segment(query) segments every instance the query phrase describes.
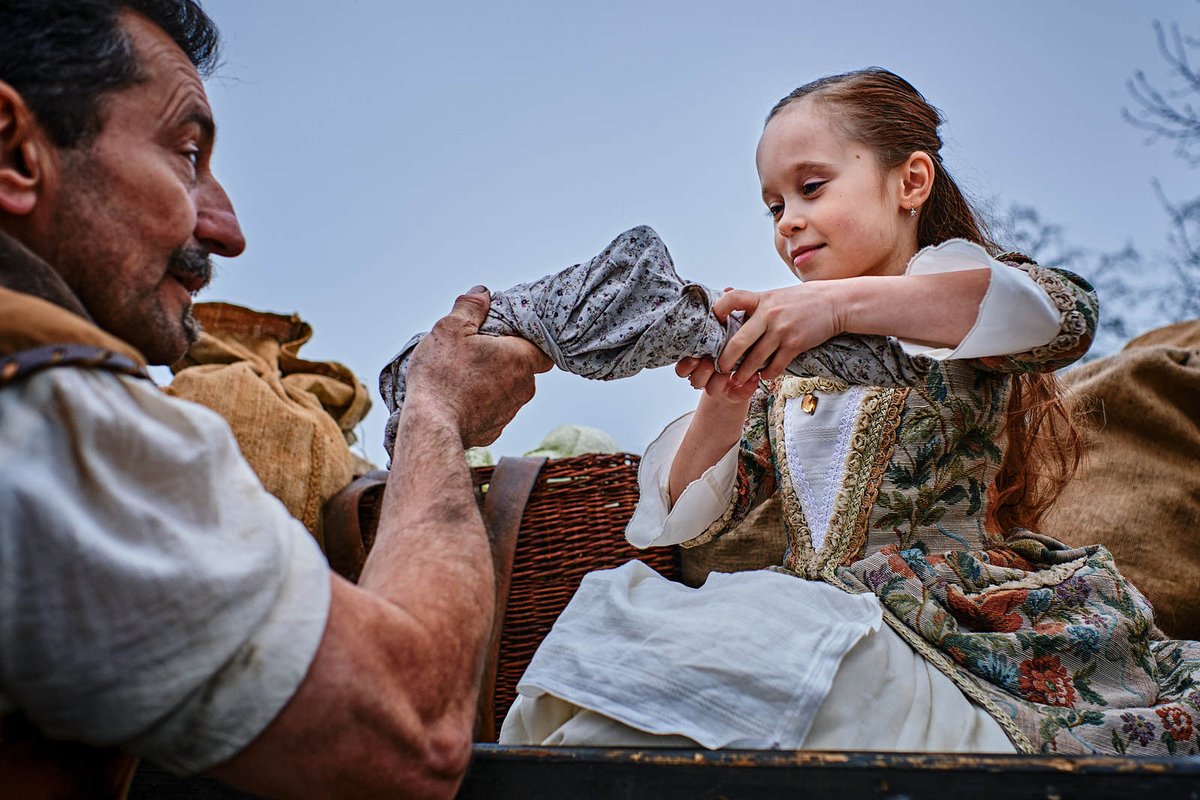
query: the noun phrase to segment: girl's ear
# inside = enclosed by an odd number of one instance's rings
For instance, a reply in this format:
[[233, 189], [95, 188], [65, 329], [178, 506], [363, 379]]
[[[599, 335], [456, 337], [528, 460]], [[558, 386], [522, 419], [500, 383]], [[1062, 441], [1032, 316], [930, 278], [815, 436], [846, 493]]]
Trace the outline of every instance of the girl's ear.
[[897, 169], [900, 194], [899, 199], [902, 211], [907, 212], [911, 209], [919, 209], [929, 198], [935, 178], [935, 169], [931, 156], [923, 151], [915, 151]]
[[49, 143], [20, 94], [7, 83], [0, 81], [0, 214], [24, 216], [33, 212], [42, 189], [50, 155]]

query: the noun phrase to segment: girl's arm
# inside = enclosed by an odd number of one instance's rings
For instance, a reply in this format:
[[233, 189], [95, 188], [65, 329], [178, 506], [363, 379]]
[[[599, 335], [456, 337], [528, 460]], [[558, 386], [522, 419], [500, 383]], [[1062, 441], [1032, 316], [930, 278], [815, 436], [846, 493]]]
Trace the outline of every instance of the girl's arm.
[[928, 275], [871, 276], [810, 282], [767, 292], [731, 291], [717, 300], [713, 309], [721, 318], [738, 309], [747, 313], [747, 320], [722, 351], [718, 365], [725, 370], [736, 368], [730, 383], [740, 387], [760, 373], [764, 380], [779, 377], [796, 356], [841, 333], [886, 335], [934, 347], [956, 347], [973, 327], [992, 275], [990, 269], [972, 269]]
[[711, 358], [690, 358], [680, 361], [676, 369], [678, 375], [688, 378], [693, 387], [704, 390], [699, 404], [672, 463], [668, 486], [669, 502], [673, 506], [686, 487], [719, 461], [727, 452], [739, 442], [756, 382], [750, 382], [736, 388], [731, 384], [729, 375], [716, 373]]
[[[731, 292], [713, 304], [719, 317], [740, 309], [749, 316], [719, 357], [722, 368], [738, 367], [732, 382], [738, 386], [758, 371], [768, 380], [777, 376], [800, 354], [809, 361], [803, 369], [830, 369], [840, 377], [860, 379], [882, 385], [911, 383], [935, 360], [946, 358], [972, 361], [979, 369], [1007, 372], [1054, 371], [1078, 359], [1089, 348], [1098, 321], [1098, 301], [1091, 285], [1069, 271], [1043, 268], [1018, 253], [992, 259], [981, 246], [957, 238], [921, 251], [911, 260], [905, 275], [816, 281], [769, 292]], [[863, 337], [886, 336], [873, 344], [862, 341]], [[856, 358], [838, 350], [861, 350]]]

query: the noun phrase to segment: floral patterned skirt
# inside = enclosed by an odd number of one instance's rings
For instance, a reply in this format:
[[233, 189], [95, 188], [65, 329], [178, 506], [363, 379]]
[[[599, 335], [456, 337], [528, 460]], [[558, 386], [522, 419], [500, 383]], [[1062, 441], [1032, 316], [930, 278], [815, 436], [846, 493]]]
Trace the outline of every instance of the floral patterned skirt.
[[885, 607], [885, 620], [918, 651], [950, 676], [967, 695], [990, 711], [1020, 751], [1144, 755], [1200, 754], [1200, 736], [1194, 722], [1200, 712], [1200, 643], [1160, 639], [1149, 603], [1118, 571], [1109, 552], [1100, 545], [1072, 549], [1044, 536], [1021, 531], [1000, 548], [930, 554], [919, 548], [887, 547], [838, 571], [837, 577], [846, 588], [875, 592]]

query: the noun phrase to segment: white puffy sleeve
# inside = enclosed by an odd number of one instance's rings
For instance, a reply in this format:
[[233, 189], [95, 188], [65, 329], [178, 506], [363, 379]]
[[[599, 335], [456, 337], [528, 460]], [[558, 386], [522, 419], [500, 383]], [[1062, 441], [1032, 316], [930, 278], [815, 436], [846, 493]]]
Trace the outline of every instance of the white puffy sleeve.
[[626, 539], [636, 547], [666, 546], [688, 541], [705, 532], [729, 507], [736, 478], [738, 446], [734, 445], [722, 458], [685, 489], [672, 507], [669, 501], [669, 472], [677, 450], [690, 424], [693, 413], [688, 413], [669, 424], [649, 446], [639, 466], [639, 502], [626, 529]]
[[1011, 267], [993, 258], [979, 245], [960, 239], [953, 239], [938, 245], [922, 249], [909, 263], [906, 275], [925, 275], [975, 269], [988, 269], [991, 273], [989, 285], [979, 308], [975, 323], [957, 348], [934, 348], [900, 340], [901, 347], [911, 355], [924, 355], [938, 360], [979, 358], [1024, 352], [1051, 342], [1060, 333], [1060, 313], [1053, 300], [1025, 271]]

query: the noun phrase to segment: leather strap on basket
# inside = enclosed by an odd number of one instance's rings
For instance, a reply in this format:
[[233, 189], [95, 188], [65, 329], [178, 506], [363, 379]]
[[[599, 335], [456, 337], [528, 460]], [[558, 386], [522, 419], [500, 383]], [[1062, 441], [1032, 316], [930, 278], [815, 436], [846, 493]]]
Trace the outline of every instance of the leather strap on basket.
[[491, 540], [495, 575], [496, 598], [492, 634], [487, 653], [476, 717], [476, 741], [495, 742], [497, 736], [494, 707], [496, 678], [499, 652], [519, 531], [526, 505], [547, 458], [537, 458], [502, 458], [493, 471], [483, 504], [482, 515]]
[[[331, 568], [340, 575], [350, 581], [356, 583], [374, 539], [378, 508], [377, 495], [381, 493], [386, 482], [388, 473], [384, 471], [375, 471], [358, 478], [327, 501], [324, 511], [323, 523], [325, 552]], [[369, 517], [364, 523], [363, 514]]]

